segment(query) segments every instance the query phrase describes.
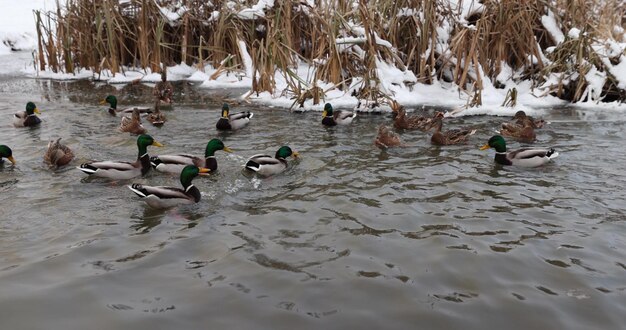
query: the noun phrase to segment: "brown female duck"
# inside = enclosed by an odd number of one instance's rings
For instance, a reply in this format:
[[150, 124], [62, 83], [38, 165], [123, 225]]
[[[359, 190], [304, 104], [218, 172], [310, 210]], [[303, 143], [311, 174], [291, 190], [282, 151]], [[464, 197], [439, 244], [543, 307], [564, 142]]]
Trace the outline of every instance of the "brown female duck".
[[517, 140], [523, 142], [532, 143], [536, 139], [536, 135], [534, 129], [531, 125], [530, 121], [526, 121], [524, 126], [508, 123], [503, 123], [500, 131], [500, 135], [508, 137], [512, 137]]
[[153, 125], [159, 127], [157, 126], [162, 126], [167, 119], [166, 118], [165, 114], [160, 111], [160, 106], [161, 100], [157, 99], [155, 103], [155, 106], [154, 111], [147, 116], [146, 119], [148, 121]]
[[172, 105], [173, 88], [172, 84], [167, 81], [167, 71], [165, 68], [161, 73], [161, 81], [156, 84], [153, 90], [153, 95], [158, 99], [160, 104], [167, 105]]
[[381, 124], [378, 129], [378, 133], [374, 141], [374, 145], [382, 149], [386, 149], [388, 148], [400, 146], [402, 145], [402, 141], [399, 135], [391, 130], [392, 129], [384, 124]]
[[522, 127], [529, 126], [534, 129], [538, 129], [542, 128], [545, 124], [545, 120], [541, 119], [535, 119], [531, 116], [527, 116], [525, 112], [523, 111], [517, 111], [513, 118], [516, 122], [516, 124]]
[[127, 132], [138, 135], [145, 134], [146, 130], [141, 123], [140, 114], [139, 110], [136, 109], [132, 111], [131, 117], [123, 116], [121, 122], [119, 129], [122, 132]]
[[472, 135], [477, 131], [475, 130], [461, 129], [457, 129], [442, 131], [443, 121], [443, 112], [438, 112], [435, 116], [431, 125], [435, 130], [431, 138], [431, 143], [434, 145], [450, 145], [459, 144], [464, 142]]
[[394, 127], [400, 129], [412, 129], [429, 130], [432, 126], [430, 125], [433, 118], [430, 118], [422, 116], [407, 116], [406, 112], [403, 106], [394, 100], [391, 104], [392, 109], [394, 117]]
[[44, 155], [44, 161], [48, 164], [52, 166], [60, 167], [66, 165], [74, 158], [74, 154], [70, 148], [60, 142], [61, 138], [59, 138], [55, 141], [50, 141], [48, 145], [48, 149]]

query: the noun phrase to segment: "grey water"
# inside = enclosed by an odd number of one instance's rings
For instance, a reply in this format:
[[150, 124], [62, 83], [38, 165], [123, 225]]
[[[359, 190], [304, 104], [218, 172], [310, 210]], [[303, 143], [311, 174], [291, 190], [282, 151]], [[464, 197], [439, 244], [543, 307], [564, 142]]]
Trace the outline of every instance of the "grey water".
[[[147, 149], [151, 155], [182, 152], [202, 155], [207, 140], [219, 136], [235, 153], [217, 152], [218, 173], [193, 181], [204, 197], [198, 204], [165, 210], [150, 209], [125, 186], [134, 182], [155, 185], [180, 185], [176, 177], [156, 172], [129, 182], [89, 179], [74, 167], [88, 160], [133, 160], [137, 157], [136, 137], [117, 131], [119, 119], [108, 115], [98, 101], [108, 94], [118, 95], [120, 107], [153, 104], [150, 85], [114, 86], [86, 81], [64, 82], [5, 77], [0, 78], [0, 143], [12, 147], [17, 166], [0, 166], [0, 329], [342, 329], [358, 327], [368, 329], [618, 329], [626, 328], [626, 187], [625, 122], [622, 113], [601, 110], [549, 109], [544, 118], [552, 123], [538, 132], [536, 145], [554, 147], [561, 153], [554, 163], [538, 169], [504, 168], [493, 163], [494, 151], [478, 151], [505, 118], [481, 116], [445, 120], [445, 127], [475, 127], [478, 131], [466, 145], [431, 147], [428, 134], [418, 131], [399, 132], [408, 146], [383, 151], [372, 145], [379, 123], [392, 122], [388, 115], [359, 115], [350, 127], [322, 128], [320, 112], [300, 113], [247, 103], [231, 104], [232, 111], [249, 110], [255, 114], [250, 126], [233, 133], [219, 133], [214, 129], [223, 100], [239, 96], [241, 91], [203, 89], [188, 83], [177, 83], [174, 108], [165, 110], [169, 120], [161, 129], [144, 122], [150, 134], [166, 147]], [[272, 154], [283, 144], [301, 153], [284, 174], [265, 179], [244, 175], [242, 167], [248, 157], [259, 152]], [[55, 171], [42, 162], [48, 140], [60, 137], [78, 155], [71, 165]], [[42, 126], [34, 129], [12, 127], [12, 114], [23, 109], [27, 101], [34, 101], [42, 112]], [[512, 149], [521, 144], [508, 141]]]

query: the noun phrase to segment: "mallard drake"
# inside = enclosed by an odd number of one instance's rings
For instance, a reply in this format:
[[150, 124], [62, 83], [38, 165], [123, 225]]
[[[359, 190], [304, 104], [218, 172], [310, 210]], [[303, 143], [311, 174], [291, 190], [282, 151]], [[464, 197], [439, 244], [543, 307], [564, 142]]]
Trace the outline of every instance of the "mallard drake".
[[44, 161], [50, 165], [54, 166], [59, 167], [63, 166], [67, 164], [74, 158], [74, 154], [70, 148], [60, 143], [61, 138], [59, 138], [55, 141], [49, 141], [47, 150], [44, 155]]
[[326, 103], [322, 115], [322, 124], [326, 126], [345, 125], [350, 124], [356, 116], [356, 112], [346, 111], [334, 111], [332, 106], [330, 103]]
[[12, 149], [5, 145], [0, 145], [0, 164], [3, 164], [4, 162], [3, 158], [4, 158], [8, 159], [14, 166], [16, 163], [16, 162], [12, 155]]
[[153, 146], [162, 147], [163, 145], [156, 141], [149, 135], [141, 135], [137, 138], [138, 156], [135, 162], [110, 161], [92, 162], [82, 164], [76, 168], [87, 174], [102, 177], [113, 179], [130, 179], [148, 173], [151, 167], [150, 164], [150, 158], [147, 152], [147, 147], [152, 145]]
[[480, 150], [485, 150], [493, 147], [496, 151], [495, 158], [496, 163], [504, 165], [510, 165], [524, 167], [537, 167], [546, 164], [559, 155], [554, 149], [536, 148], [523, 148], [507, 152], [506, 143], [503, 137], [499, 135], [495, 135], [490, 138], [487, 144], [481, 147]]
[[222, 107], [221, 117], [216, 124], [216, 128], [219, 130], [236, 130], [241, 128], [247, 125], [253, 116], [252, 112], [247, 111], [230, 114], [229, 109], [229, 105], [225, 102]]
[[439, 112], [435, 117], [431, 125], [435, 127], [435, 131], [431, 137], [431, 144], [436, 145], [452, 145], [462, 143], [466, 141], [471, 135], [475, 134], [476, 130], [462, 129], [455, 129], [444, 131], [442, 131], [443, 121], [443, 113]]
[[167, 81], [167, 72], [165, 68], [161, 73], [161, 81], [156, 84], [153, 90], [153, 95], [158, 99], [160, 104], [167, 105], [172, 105], [173, 88], [172, 84]]
[[117, 98], [113, 95], [108, 95], [106, 98], [100, 101], [100, 104], [104, 104], [108, 103], [110, 106], [108, 110], [109, 114], [113, 115], [114, 117], [117, 113], [128, 114], [129, 114], [133, 112], [133, 110], [138, 110], [141, 114], [153, 112], [150, 108], [144, 107], [135, 107], [123, 109], [117, 109]]
[[41, 123], [41, 119], [35, 114], [40, 114], [40, 112], [36, 106], [33, 102], [28, 102], [26, 105], [26, 111], [20, 112], [14, 114], [14, 119], [13, 123], [15, 127], [30, 127], [39, 125]]
[[528, 143], [532, 143], [536, 139], [536, 135], [534, 130], [530, 123], [526, 121], [525, 126], [521, 126], [516, 124], [508, 123], [503, 123], [500, 131], [500, 135], [515, 138], [516, 140]]
[[262, 176], [269, 176], [281, 173], [286, 170], [288, 164], [286, 160], [287, 157], [292, 156], [296, 159], [299, 155], [299, 153], [294, 151], [288, 146], [282, 146], [277, 151], [274, 157], [264, 154], [259, 154], [251, 156], [245, 165], [245, 169], [253, 171]]
[[199, 168], [193, 165], [186, 165], [180, 173], [180, 179], [183, 189], [175, 187], [163, 186], [147, 186], [139, 184], [133, 184], [128, 188], [139, 196], [150, 206], [156, 208], [167, 208], [185, 204], [193, 204], [199, 202], [201, 198], [201, 192], [192, 184], [192, 180], [200, 173], [205, 173], [210, 171], [205, 168]]
[[407, 116], [404, 107], [402, 106], [394, 100], [391, 105], [392, 110], [394, 118], [394, 127], [400, 129], [416, 129], [427, 130], [431, 128], [431, 124], [432, 118], [421, 116]]
[[393, 147], [402, 146], [402, 141], [399, 135], [391, 130], [392, 129], [384, 124], [381, 124], [378, 129], [378, 133], [374, 141], [374, 144], [381, 149], [385, 149]]
[[160, 102], [161, 102], [158, 98], [155, 103], [155, 107], [153, 112], [149, 114], [146, 118], [149, 122], [153, 125], [158, 127], [163, 125], [166, 120], [167, 120], [165, 114], [160, 111]]
[[144, 127], [141, 123], [140, 113], [138, 109], [134, 109], [130, 116], [124, 116], [122, 117], [119, 129], [122, 132], [128, 132], [132, 134], [140, 135], [146, 133], [146, 129]]
[[516, 124], [522, 127], [530, 126], [530, 127], [534, 129], [538, 129], [542, 128], [545, 124], [545, 120], [541, 119], [535, 119], [531, 116], [527, 116], [525, 112], [523, 111], [517, 111], [513, 118], [516, 122]]
[[204, 158], [203, 158], [188, 154], [164, 155], [154, 156], [150, 158], [151, 165], [157, 170], [161, 172], [180, 173], [186, 165], [194, 165], [198, 167], [203, 167], [208, 169], [212, 172], [217, 170], [218, 165], [214, 153], [219, 150], [222, 150], [229, 153], [233, 151], [224, 145], [222, 141], [218, 139], [212, 139], [207, 143]]

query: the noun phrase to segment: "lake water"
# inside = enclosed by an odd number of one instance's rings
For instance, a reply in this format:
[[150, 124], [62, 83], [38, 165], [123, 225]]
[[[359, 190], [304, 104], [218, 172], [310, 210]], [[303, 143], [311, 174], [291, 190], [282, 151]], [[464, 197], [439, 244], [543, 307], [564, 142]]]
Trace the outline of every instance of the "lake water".
[[[494, 151], [478, 151], [504, 118], [474, 117], [446, 120], [445, 127], [473, 126], [479, 130], [465, 146], [431, 147], [428, 134], [417, 131], [400, 132], [408, 147], [382, 151], [372, 146], [378, 124], [391, 121], [388, 115], [360, 115], [350, 127], [322, 128], [320, 112], [299, 113], [253, 105], [231, 105], [231, 111], [250, 110], [255, 113], [250, 126], [234, 133], [216, 133], [215, 126], [222, 100], [240, 92], [208, 90], [178, 83], [174, 108], [166, 112], [169, 120], [161, 129], [144, 124], [164, 148], [148, 148], [150, 154], [186, 152], [202, 155], [207, 140], [219, 136], [235, 153], [218, 152], [219, 173], [194, 180], [204, 197], [199, 204], [162, 211], [151, 209], [125, 187], [130, 183], [180, 185], [176, 177], [157, 172], [133, 181], [88, 180], [74, 167], [87, 160], [135, 160], [137, 153], [135, 137], [117, 131], [120, 119], [109, 116], [97, 102], [108, 94], [117, 94], [121, 108], [127, 105], [151, 105], [151, 87], [139, 84], [122, 88], [88, 82], [50, 82], [2, 76], [0, 83], [0, 143], [11, 146], [18, 165], [0, 167], [0, 329], [303, 329], [624, 329], [626, 325], [626, 186], [625, 123], [623, 114], [565, 109], [550, 111], [545, 117], [552, 124], [538, 132], [538, 145], [555, 147], [561, 154], [555, 163], [539, 169], [502, 168], [493, 163]], [[280, 145], [288, 145], [302, 154], [283, 175], [261, 180], [241, 174], [246, 158], [261, 151], [273, 154]], [[48, 140], [60, 137], [78, 156], [71, 166], [54, 171], [41, 162]], [[43, 112], [41, 128], [20, 130], [11, 126], [11, 114], [23, 110], [26, 101], [34, 101]]]

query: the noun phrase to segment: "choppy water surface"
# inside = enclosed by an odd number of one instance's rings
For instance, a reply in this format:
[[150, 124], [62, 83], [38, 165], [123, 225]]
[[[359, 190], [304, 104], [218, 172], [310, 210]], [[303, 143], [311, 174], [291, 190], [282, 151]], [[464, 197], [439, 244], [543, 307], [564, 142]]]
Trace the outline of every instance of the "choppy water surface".
[[[493, 164], [493, 151], [478, 151], [502, 118], [478, 117], [448, 120], [447, 126], [474, 126], [480, 130], [466, 146], [431, 147], [428, 136], [420, 132], [401, 132], [409, 147], [383, 152], [372, 145], [378, 124], [390, 120], [387, 115], [360, 115], [351, 127], [323, 128], [318, 113], [297, 113], [256, 106], [233, 106], [233, 111], [247, 109], [256, 113], [250, 126], [233, 134], [217, 134], [214, 127], [221, 101], [229, 92], [208, 91], [186, 84], [177, 85], [176, 104], [163, 128], [148, 127], [150, 133], [167, 147], [149, 149], [150, 154], [182, 152], [201, 154], [208, 139], [218, 136], [237, 153], [218, 153], [219, 173], [194, 181], [204, 195], [200, 204], [163, 211], [150, 209], [125, 187], [126, 181], [84, 180], [85, 175], [71, 167], [52, 172], [41, 160], [48, 140], [61, 136], [77, 155], [74, 165], [87, 160], [132, 160], [136, 158], [135, 137], [116, 131], [120, 119], [110, 117], [96, 102], [110, 92], [120, 96], [120, 105], [150, 105], [151, 89], [143, 84], [121, 88], [84, 82], [54, 82], [4, 78], [0, 83], [0, 143], [11, 146], [19, 165], [0, 168], [0, 326], [4, 329], [198, 329], [388, 328], [473, 329], [617, 329], [626, 326], [626, 251], [624, 122], [621, 113], [594, 115], [572, 110], [555, 110], [545, 117], [553, 123], [538, 133], [539, 145], [552, 145], [562, 153], [555, 164], [536, 170], [502, 168]], [[262, 181], [240, 173], [246, 158], [258, 152], [273, 152], [285, 143], [303, 155], [285, 174]], [[43, 125], [37, 129], [18, 129], [11, 127], [11, 116], [32, 99], [43, 112]], [[179, 185], [176, 177], [155, 173], [132, 182]]]

